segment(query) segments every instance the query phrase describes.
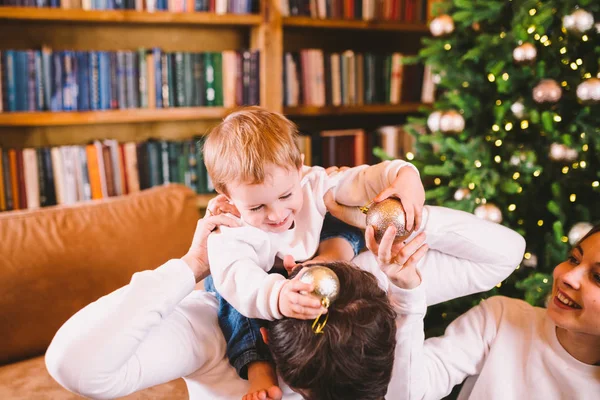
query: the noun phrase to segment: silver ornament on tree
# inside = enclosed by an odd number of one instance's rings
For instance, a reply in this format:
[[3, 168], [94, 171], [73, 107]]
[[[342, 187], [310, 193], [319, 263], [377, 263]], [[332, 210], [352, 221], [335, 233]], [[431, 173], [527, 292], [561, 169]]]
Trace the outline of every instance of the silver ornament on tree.
[[538, 264], [538, 259], [536, 254], [530, 253], [526, 253], [525, 257], [523, 259], [522, 263], [525, 267], [532, 268], [536, 268]]
[[454, 194], [454, 198], [456, 201], [460, 201], [464, 199], [469, 199], [471, 196], [471, 191], [467, 188], [458, 188]]
[[591, 29], [594, 25], [594, 19], [592, 14], [582, 9], [578, 9], [571, 14], [563, 17], [563, 27], [568, 31], [572, 33], [581, 34]]
[[592, 223], [584, 222], [580, 222], [575, 224], [574, 224], [570, 231], [569, 230], [568, 237], [569, 243], [573, 246], [577, 244], [593, 227]]
[[600, 79], [596, 78], [591, 78], [584, 81], [578, 85], [576, 92], [577, 96], [579, 100], [585, 103], [595, 103], [600, 102]]
[[511, 110], [516, 117], [520, 119], [524, 117], [524, 114], [525, 108], [522, 102], [521, 101], [517, 101], [510, 106]]
[[448, 15], [442, 15], [433, 19], [430, 23], [430, 30], [433, 36], [439, 37], [451, 34], [454, 30], [454, 22], [452, 18]]
[[440, 119], [440, 130], [445, 133], [458, 133], [463, 131], [465, 127], [465, 121], [463, 116], [457, 111], [451, 110], [443, 113]]
[[538, 103], [554, 103], [560, 100], [562, 93], [562, 89], [556, 81], [552, 79], [544, 79], [537, 84], [534, 88], [532, 92], [533, 99]]
[[440, 120], [442, 116], [442, 112], [440, 111], [433, 111], [429, 116], [427, 120], [427, 125], [431, 132], [436, 132], [440, 130]]
[[537, 55], [537, 51], [535, 45], [528, 43], [524, 43], [517, 47], [513, 51], [513, 58], [515, 62], [522, 64], [528, 63], [532, 63], [536, 59]]
[[502, 213], [500, 209], [495, 205], [491, 203], [486, 203], [488, 204], [483, 204], [475, 208], [474, 215], [480, 218], [493, 222], [498, 223], [502, 222]]
[[[395, 241], [404, 241], [414, 231], [414, 227], [410, 231], [406, 229], [406, 214], [403, 205], [399, 199], [390, 197], [378, 203], [373, 203], [367, 207], [360, 208], [366, 215], [366, 226], [372, 226], [374, 230], [375, 238], [378, 243], [381, 239], [389, 226], [394, 226], [396, 229]], [[424, 208], [423, 213], [427, 212]]]
[[549, 158], [554, 161], [562, 161], [571, 162], [577, 159], [578, 155], [577, 150], [571, 148], [564, 144], [552, 143], [549, 150]]

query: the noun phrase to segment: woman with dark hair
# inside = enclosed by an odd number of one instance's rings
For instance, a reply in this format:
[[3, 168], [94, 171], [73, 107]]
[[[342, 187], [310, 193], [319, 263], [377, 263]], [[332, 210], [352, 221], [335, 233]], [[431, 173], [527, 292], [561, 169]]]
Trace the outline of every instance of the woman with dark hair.
[[[424, 285], [408, 286], [399, 297], [402, 307], [399, 341], [404, 342], [403, 355], [396, 360], [396, 366], [404, 375], [401, 379], [408, 384], [398, 398], [409, 399], [439, 399], [449, 394], [454, 386], [465, 381], [458, 399], [582, 399], [600, 399], [600, 225], [597, 225], [572, 248], [566, 260], [554, 268], [554, 281], [547, 308], [534, 307], [521, 300], [495, 296], [484, 301], [451, 323], [442, 337], [424, 340], [423, 319], [426, 309]], [[420, 281], [417, 272], [406, 269], [402, 273]], [[395, 265], [395, 261], [379, 257], [382, 266]]]

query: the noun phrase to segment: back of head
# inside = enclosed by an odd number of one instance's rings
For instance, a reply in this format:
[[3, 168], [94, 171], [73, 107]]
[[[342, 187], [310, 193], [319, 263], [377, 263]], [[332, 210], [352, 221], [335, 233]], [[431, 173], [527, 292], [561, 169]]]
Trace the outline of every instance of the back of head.
[[269, 324], [269, 345], [280, 376], [290, 387], [299, 392], [307, 399], [331, 400], [338, 399], [369, 400], [383, 399], [390, 381], [394, 361], [395, 337], [395, 314], [384, 291], [379, 287], [376, 278], [371, 274], [348, 263], [338, 262], [324, 265], [330, 268], [338, 275], [341, 290], [339, 296], [329, 308], [329, 318], [322, 334], [315, 334], [311, 326], [313, 321], [290, 319], [275, 320]]
[[234, 112], [229, 115], [216, 127], [209, 134], [204, 145], [203, 154], [208, 173], [217, 191], [227, 194], [226, 183], [238, 182], [249, 184], [259, 184], [265, 181], [265, 165], [272, 164], [284, 168], [300, 168], [302, 164], [301, 156], [294, 139], [298, 134], [296, 126], [281, 114], [269, 111], [259, 107], [247, 107]]

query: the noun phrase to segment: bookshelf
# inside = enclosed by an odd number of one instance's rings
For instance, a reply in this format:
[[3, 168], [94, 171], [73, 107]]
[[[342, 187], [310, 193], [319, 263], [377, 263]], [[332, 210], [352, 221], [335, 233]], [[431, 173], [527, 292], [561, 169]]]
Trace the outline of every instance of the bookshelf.
[[[427, 23], [382, 20], [340, 19], [326, 19], [282, 15], [281, 0], [258, 0], [258, 14], [220, 14], [205, 12], [188, 12], [116, 10], [89, 10], [56, 8], [8, 7], [0, 6], [0, 51], [10, 49], [17, 51], [39, 49], [44, 46], [58, 52], [110, 52], [160, 49], [166, 53], [186, 52], [190, 53], [217, 52], [246, 49], [259, 52], [258, 85], [259, 105], [273, 111], [282, 112], [298, 123], [302, 131], [303, 125], [351, 128], [343, 125], [343, 121], [366, 121], [365, 126], [374, 127], [379, 119], [402, 122], [408, 114], [416, 112], [424, 105], [412, 99], [395, 104], [327, 105], [319, 107], [311, 105], [284, 106], [284, 54], [315, 47], [326, 52], [341, 52], [346, 50], [390, 53], [397, 50], [413, 55], [419, 47], [419, 39], [428, 32]], [[238, 105], [223, 105], [213, 106], [183, 106], [160, 108], [145, 107], [86, 111], [30, 111], [0, 112], [0, 149], [70, 146], [85, 146], [94, 141], [114, 139], [121, 143], [143, 142], [149, 139], [180, 141], [204, 134]], [[199, 208], [205, 208], [214, 194], [198, 194]]]
[[0, 7], [0, 21], [29, 21], [76, 22], [90, 24], [159, 24], [182, 25], [227, 26], [247, 27], [261, 25], [262, 19], [260, 15], [251, 15], [217, 14], [205, 12], [185, 12], [181, 13], [161, 11], [153, 12], [126, 10], [95, 10], [44, 8]]
[[429, 27], [424, 23], [412, 23], [389, 21], [373, 21], [355, 20], [333, 19], [320, 19], [308, 17], [300, 17], [295, 16], [291, 17], [283, 17], [282, 22], [283, 26], [287, 28], [307, 28], [305, 29], [317, 28], [339, 30], [356, 30], [410, 32], [427, 32]]
[[176, 107], [172, 108], [154, 109], [144, 108], [121, 110], [88, 111], [72, 112], [20, 112], [0, 113], [0, 126], [9, 127], [46, 127], [57, 126], [109, 124], [170, 121], [217, 120], [224, 117], [232, 110], [224, 107]]

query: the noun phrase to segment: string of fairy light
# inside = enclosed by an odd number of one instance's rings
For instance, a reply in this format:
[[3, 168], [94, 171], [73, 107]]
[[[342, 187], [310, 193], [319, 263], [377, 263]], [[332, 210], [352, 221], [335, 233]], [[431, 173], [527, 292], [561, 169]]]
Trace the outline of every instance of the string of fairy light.
[[[558, 49], [563, 64], [568, 65], [575, 71], [583, 66], [583, 60], [579, 57], [574, 60], [569, 60], [567, 47], [563, 45]], [[541, 35], [536, 32], [537, 26], [533, 24], [527, 28], [527, 32], [535, 41], [539, 41], [544, 47], [552, 46], [552, 40], [545, 34]], [[566, 175], [572, 170], [584, 169], [588, 166], [585, 160], [581, 159], [563, 167], [560, 171]], [[506, 135], [516, 127], [511, 121], [505, 121], [502, 128], [497, 122], [491, 126], [492, 133], [497, 134], [503, 129]], [[507, 81], [511, 78], [508, 72], [503, 71], [496, 75], [491, 72], [487, 75], [488, 82], [495, 82], [498, 78]], [[500, 148], [503, 144], [503, 140], [490, 134], [485, 136], [486, 141], [492, 142], [495, 147]], [[530, 126], [530, 121], [526, 118], [521, 118], [516, 126], [525, 132]], [[568, 30], [563, 26], [561, 32], [557, 39], [559, 43], [564, 41]], [[552, 121], [556, 123], [562, 123], [562, 117], [553, 110]], [[569, 201], [573, 203], [577, 202], [577, 193], [569, 193]], [[483, 197], [478, 197], [474, 200], [476, 204], [486, 204], [487, 200]], [[512, 179], [518, 182], [522, 174], [518, 171], [513, 173]], [[532, 172], [533, 178], [537, 178], [543, 173], [539, 168]], [[593, 75], [588, 71], [582, 72], [582, 79], [589, 79]], [[501, 155], [497, 154], [493, 158], [494, 162], [499, 164], [503, 161]], [[594, 179], [591, 183], [592, 188], [596, 189], [600, 187], [600, 182]], [[508, 212], [515, 212], [516, 204], [512, 203], [507, 206]], [[452, 50], [452, 45], [447, 41], [442, 47], [447, 51]], [[589, 150], [589, 145], [585, 142], [581, 147], [582, 154]], [[479, 160], [475, 160], [473, 164], [475, 168], [481, 168], [483, 163]], [[537, 14], [538, 9], [532, 8], [527, 12], [532, 17]], [[584, 42], [589, 41], [589, 36], [583, 33], [579, 38]], [[434, 180], [434, 185], [440, 185], [443, 181], [437, 176]], [[568, 82], [564, 79], [559, 85], [564, 88], [568, 88]], [[503, 102], [500, 98], [494, 102], [497, 107], [502, 106]], [[473, 181], [466, 186], [472, 191], [476, 186]], [[503, 31], [499, 33], [500, 39], [505, 39], [508, 35]], [[460, 85], [467, 89], [470, 85], [467, 80]], [[524, 189], [519, 185], [516, 191], [520, 195]], [[536, 224], [543, 227], [544, 221], [540, 219]], [[586, 133], [581, 131], [580, 135], [581, 139], [585, 139]], [[564, 236], [560, 239], [566, 243], [569, 239]], [[519, 219], [517, 224], [522, 225], [524, 221]], [[445, 161], [446, 157], [441, 155], [440, 160]], [[415, 156], [411, 152], [409, 160]], [[596, 76], [600, 78], [600, 71]], [[459, 110], [463, 114], [464, 110]]]

